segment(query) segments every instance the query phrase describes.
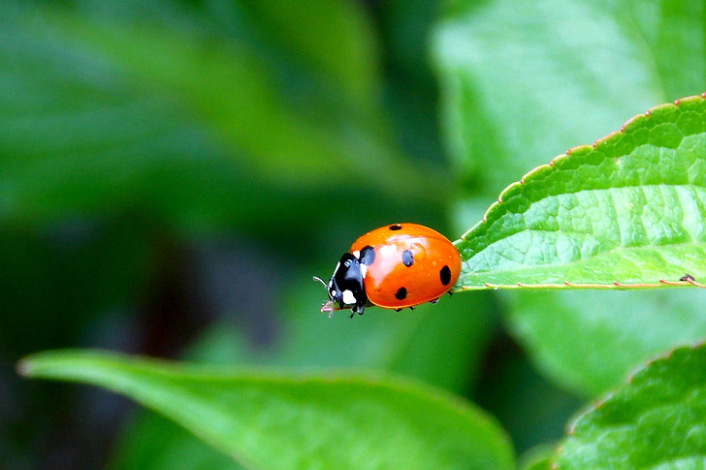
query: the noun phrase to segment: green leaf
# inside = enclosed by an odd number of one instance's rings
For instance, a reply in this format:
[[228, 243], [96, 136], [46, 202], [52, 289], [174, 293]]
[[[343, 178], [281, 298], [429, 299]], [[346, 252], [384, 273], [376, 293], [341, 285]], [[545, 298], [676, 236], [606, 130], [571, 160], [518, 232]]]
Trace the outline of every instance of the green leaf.
[[[628, 115], [662, 102], [703, 91], [706, 72], [706, 29], [704, 3], [699, 0], [643, 2], [576, 0], [540, 0], [531, 2], [454, 0], [434, 35], [433, 50], [441, 84], [444, 128], [458, 174], [469, 196], [454, 203], [458, 230], [466, 230], [481, 217], [487, 206], [480, 198], [495, 197], [511, 180], [577, 143], [589, 142], [618, 128]], [[553, 381], [583, 396], [592, 396], [614, 384], [646, 356], [670, 346], [685, 337], [702, 335], [703, 325], [700, 313], [701, 293], [680, 291], [606, 295], [577, 292], [561, 294], [544, 290], [541, 294], [523, 292], [508, 303], [510, 325], [538, 365]], [[675, 302], [675, 314], [663, 311]]]
[[654, 2], [636, 2], [605, 0], [538, 0], [530, 2], [507, 0], [453, 0], [445, 19], [438, 23], [432, 44], [442, 95], [442, 122], [447, 144], [456, 166], [455, 172], [466, 188], [466, 199], [457, 198], [454, 209], [457, 231], [465, 231], [481, 217], [487, 205], [474, 199], [480, 195], [494, 198], [509, 182], [572, 146], [593, 140], [614, 130], [631, 114], [661, 103], [703, 91], [706, 74], [706, 28], [704, 4], [701, 0], [661, 0]]
[[621, 470], [650, 468], [662, 470], [673, 469], [701, 469], [706, 462], [706, 426], [703, 419], [706, 414], [706, 347], [700, 345], [695, 347], [684, 347], [676, 349], [666, 357], [653, 361], [635, 373], [627, 384], [577, 418], [569, 431], [569, 436], [562, 445], [556, 462], [559, 469], [579, 469], [596, 468]]
[[508, 187], [486, 213], [483, 220], [464, 235], [457, 245], [466, 263], [456, 289], [529, 286], [558, 287], [657, 287], [667, 285], [693, 285], [683, 276], [690, 275], [698, 279], [706, 278], [706, 230], [706, 115], [706, 94], [656, 107], [630, 121], [617, 132], [595, 142], [593, 146], [577, 147], [529, 173], [519, 182]]
[[583, 397], [594, 397], [622, 383], [627, 374], [650, 357], [678, 344], [696, 341], [706, 337], [706, 291], [702, 290], [687, 293], [682, 290], [657, 290], [646, 292], [601, 292], [599, 296], [591, 292], [556, 292], [549, 296], [546, 292], [508, 292], [508, 320], [510, 328], [523, 344], [537, 366], [555, 383]]
[[117, 470], [178, 470], [187, 469], [194, 470], [205, 469], [236, 470], [244, 468], [232, 459], [222, 453], [217, 451], [180, 426], [157, 413], [146, 411], [139, 414], [137, 418], [132, 420], [118, 439], [114, 440], [112, 456], [106, 468]]
[[[492, 0], [480, 3], [458, 0], [447, 20], [440, 24], [434, 39], [434, 50], [440, 74], [444, 99], [444, 122], [450, 146], [463, 181], [478, 194], [498, 191], [512, 176], [546, 160], [547, 152], [560, 152], [568, 146], [587, 141], [615, 129], [625, 117], [626, 109], [643, 109], [651, 104], [702, 90], [706, 61], [702, 2], [694, 0], [679, 3], [667, 0], [647, 8], [630, 7], [629, 2], [607, 2], [543, 0], [519, 3], [506, 0]], [[479, 217], [479, 203], [473, 199], [457, 202], [457, 219], [471, 223]], [[675, 42], [659, 40], [678, 24], [681, 29]], [[679, 91], [678, 95], [668, 95], [664, 89]], [[509, 279], [498, 279], [500, 286]], [[519, 247], [521, 257], [526, 246]], [[468, 265], [469, 272], [476, 268]]]
[[545, 456], [544, 458], [538, 458], [537, 460], [529, 462], [525, 462], [524, 465], [519, 467], [522, 470], [552, 470], [551, 464], [551, 460], [549, 456]]
[[66, 351], [45, 353], [25, 359], [18, 368], [27, 376], [77, 381], [95, 384], [126, 395], [174, 420], [214, 447], [241, 462], [256, 468], [450, 468], [508, 469], [513, 467], [512, 450], [503, 433], [492, 420], [474, 407], [440, 391], [399, 379], [386, 378], [382, 376], [326, 373], [300, 374], [257, 371], [224, 372], [196, 366], [172, 365], [153, 360], [128, 358], [107, 353]]
[[[210, 325], [186, 354], [187, 360], [206, 364], [275, 365], [297, 370], [327, 367], [353, 367], [357, 369], [386, 370], [402, 374], [457, 393], [466, 392], [475, 384], [483, 354], [498, 316], [493, 314], [492, 292], [480, 292], [473, 296], [460, 296], [444, 299], [436, 305], [423, 305], [411, 312], [370, 311], [363, 317], [350, 320], [345, 314], [330, 318], [312, 313], [311, 306], [319, 304], [322, 288], [303, 275], [294, 277], [276, 310], [288, 313], [277, 322], [280, 326], [277, 345], [268, 349], [254, 348], [230, 320]], [[153, 413], [127, 426], [121, 446], [114, 446], [115, 461], [109, 467], [116, 470], [183, 469], [213, 468], [218, 456], [214, 450], [170, 422]], [[159, 433], [159, 443], [153, 446], [155, 433]]]
[[521, 455], [518, 464], [518, 469], [523, 470], [550, 470], [552, 469], [551, 465], [555, 450], [553, 445], [540, 445], [529, 450]]

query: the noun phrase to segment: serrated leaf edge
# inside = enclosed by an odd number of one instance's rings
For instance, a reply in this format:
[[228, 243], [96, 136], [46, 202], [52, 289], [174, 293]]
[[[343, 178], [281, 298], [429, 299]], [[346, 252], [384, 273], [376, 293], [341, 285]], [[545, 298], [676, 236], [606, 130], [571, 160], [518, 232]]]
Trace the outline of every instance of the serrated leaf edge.
[[[602, 144], [607, 144], [610, 139], [625, 132], [639, 119], [648, 118], [654, 111], [670, 107], [677, 107], [683, 102], [701, 99], [706, 101], [706, 91], [698, 95], [677, 99], [670, 103], [665, 103], [654, 106], [643, 113], [633, 116], [624, 123], [618, 131], [614, 131], [595, 141], [590, 145], [585, 144], [567, 149], [565, 153], [554, 157], [549, 163], [538, 166], [528, 172], [519, 180], [506, 187], [499, 195], [497, 200], [489, 206], [483, 215], [482, 219], [465, 232], [461, 237], [452, 243], [456, 246], [465, 241], [466, 237], [488, 220], [488, 215], [497, 209], [504, 201], [504, 196], [518, 186], [524, 185], [529, 180], [534, 179], [535, 175], [546, 169], [554, 166], [557, 162], [571, 157], [571, 155], [579, 151], [589, 151], [596, 148]], [[661, 280], [653, 283], [625, 283], [615, 282], [604, 284], [586, 283], [586, 284], [566, 282], [557, 284], [530, 284], [518, 282], [514, 285], [510, 284], [497, 284], [485, 283], [483, 288], [490, 289], [537, 288], [550, 289], [573, 288], [609, 289], [670, 287], [691, 287], [706, 288], [706, 284], [697, 283], [688, 272], [677, 281]], [[450, 290], [454, 292], [460, 292], [466, 290], [479, 290], [483, 287], [469, 286], [461, 286]]]
[[632, 385], [635, 377], [641, 373], [647, 368], [661, 362], [670, 360], [675, 351], [682, 349], [688, 348], [692, 350], [697, 350], [706, 346], [706, 339], [694, 342], [688, 342], [676, 345], [665, 352], [658, 353], [646, 359], [640, 364], [634, 367], [626, 376], [625, 382], [616, 387], [599, 398], [588, 404], [571, 419], [567, 426], [566, 432], [567, 436], [574, 434], [576, 423], [586, 415], [591, 412], [601, 408], [605, 403], [626, 387]]
[[523, 185], [529, 180], [533, 179], [534, 175], [547, 168], [553, 167], [555, 163], [566, 158], [570, 158], [572, 154], [580, 150], [589, 150], [594, 149], [615, 136], [625, 132], [637, 119], [649, 117], [654, 111], [668, 107], [679, 106], [682, 102], [700, 99], [706, 100], [706, 91], [699, 95], [695, 95], [678, 99], [671, 103], [666, 103], [654, 106], [642, 114], [635, 115], [624, 123], [621, 127], [619, 131], [614, 131], [595, 141], [590, 145], [585, 144], [567, 149], [565, 153], [554, 157], [549, 163], [540, 165], [529, 171], [518, 181], [511, 184], [501, 191], [497, 201], [491, 204], [485, 212], [481, 220], [474, 225], [468, 230], [457, 240], [452, 243], [457, 244], [461, 242], [480, 225], [486, 221], [488, 214], [495, 210], [498, 206], [504, 202], [504, 196], [512, 189], [519, 185]]

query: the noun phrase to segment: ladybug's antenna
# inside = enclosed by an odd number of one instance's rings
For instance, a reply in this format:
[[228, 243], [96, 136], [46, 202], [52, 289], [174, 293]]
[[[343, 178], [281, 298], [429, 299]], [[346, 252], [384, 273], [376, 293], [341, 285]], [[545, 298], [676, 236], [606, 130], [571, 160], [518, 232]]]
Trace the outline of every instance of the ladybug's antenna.
[[327, 290], [328, 288], [328, 287], [326, 283], [320, 278], [316, 276], [313, 276], [313, 280], [320, 282]]

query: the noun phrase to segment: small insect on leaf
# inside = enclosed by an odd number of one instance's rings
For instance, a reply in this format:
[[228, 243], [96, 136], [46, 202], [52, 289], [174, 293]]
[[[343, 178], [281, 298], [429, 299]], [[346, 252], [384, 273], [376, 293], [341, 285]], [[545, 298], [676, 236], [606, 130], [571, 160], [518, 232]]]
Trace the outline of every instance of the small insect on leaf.
[[417, 224], [404, 223], [388, 225], [374, 230], [358, 238], [341, 258], [336, 266], [328, 284], [318, 278], [314, 278], [326, 287], [329, 298], [320, 311], [331, 313], [336, 310], [351, 308], [353, 317], [355, 313], [362, 315], [366, 307], [373, 306], [397, 310], [414, 307], [427, 302], [434, 301], [454, 287], [461, 271], [461, 257], [454, 244], [437, 231]]

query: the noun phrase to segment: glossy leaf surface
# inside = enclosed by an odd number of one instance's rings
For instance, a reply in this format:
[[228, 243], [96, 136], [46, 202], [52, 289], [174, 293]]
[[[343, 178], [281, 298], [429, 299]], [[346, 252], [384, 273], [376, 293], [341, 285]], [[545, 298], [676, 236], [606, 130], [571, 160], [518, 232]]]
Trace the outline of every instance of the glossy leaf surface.
[[706, 348], [702, 346], [675, 349], [669, 356], [653, 361], [634, 374], [628, 383], [604, 400], [591, 408], [576, 420], [560, 450], [557, 461], [558, 469], [575, 469], [598, 468], [622, 470], [648, 468], [664, 470], [669, 469], [693, 469], [702, 468], [706, 459], [706, 429], [703, 418], [706, 412]]
[[463, 289], [528, 286], [559, 287], [622, 287], [661, 286], [666, 282], [676, 285], [692, 285], [679, 280], [689, 275], [697, 279], [706, 277], [706, 176], [706, 98], [698, 96], [654, 108], [644, 115], [636, 116], [620, 130], [588, 146], [578, 147], [527, 174], [521, 181], [508, 187], [485, 215], [484, 220], [469, 231], [457, 244], [466, 264], [456, 288]]
[[503, 433], [491, 419], [479, 410], [440, 391], [405, 381], [369, 375], [272, 373], [263, 371], [226, 373], [208, 368], [177, 366], [144, 359], [135, 359], [99, 352], [51, 352], [29, 358], [19, 366], [24, 375], [92, 383], [126, 395], [174, 420], [217, 449], [254, 468], [412, 468], [508, 469], [513, 467], [512, 450]]

